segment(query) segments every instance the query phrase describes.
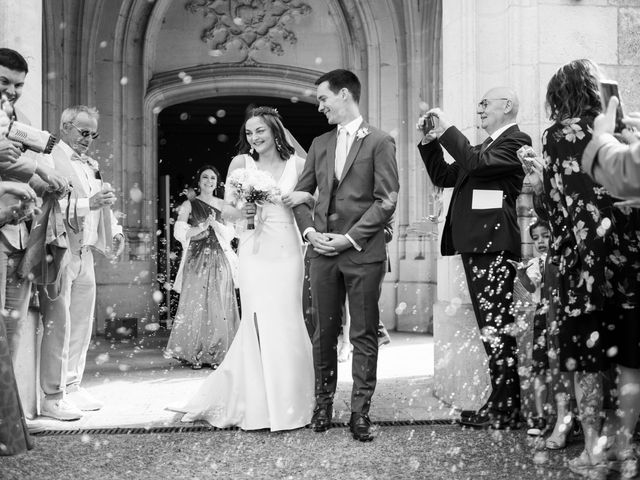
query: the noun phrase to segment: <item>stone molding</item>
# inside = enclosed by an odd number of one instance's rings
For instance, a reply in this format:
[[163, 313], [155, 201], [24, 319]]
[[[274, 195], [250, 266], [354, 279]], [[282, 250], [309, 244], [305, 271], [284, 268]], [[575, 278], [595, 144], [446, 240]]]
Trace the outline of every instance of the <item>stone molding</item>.
[[257, 63], [253, 55], [257, 51], [268, 47], [273, 54], [284, 55], [284, 49], [282, 43], [287, 42], [292, 45], [296, 43], [297, 39], [295, 32], [287, 26], [298, 16], [305, 16], [310, 14], [312, 10], [311, 6], [299, 0], [256, 0], [252, 2], [238, 2], [234, 4], [223, 0], [188, 0], [185, 5], [186, 10], [195, 14], [201, 11], [205, 18], [212, 17], [213, 21], [211, 25], [203, 31], [201, 39], [222, 55], [231, 48], [238, 46], [244, 57], [238, 63]]

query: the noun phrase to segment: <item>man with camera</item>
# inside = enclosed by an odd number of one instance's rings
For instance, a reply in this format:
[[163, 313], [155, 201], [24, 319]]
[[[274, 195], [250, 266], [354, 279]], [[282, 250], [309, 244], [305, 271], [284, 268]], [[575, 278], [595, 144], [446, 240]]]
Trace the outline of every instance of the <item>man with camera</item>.
[[85, 154], [98, 136], [98, 112], [93, 108], [80, 105], [65, 109], [61, 115], [60, 128], [60, 140], [46, 159], [73, 187], [69, 196], [59, 200], [60, 208], [63, 213], [69, 248], [68, 260], [61, 268], [59, 290], [53, 291], [49, 286], [39, 286], [38, 290], [44, 327], [41, 355], [40, 383], [45, 396], [41, 405], [41, 415], [61, 420], [77, 420], [83, 416], [83, 411], [99, 410], [103, 404], [81, 386], [92, 331], [96, 292], [93, 250], [106, 255], [112, 252], [117, 258], [124, 250], [124, 239], [121, 228], [111, 213], [110, 206], [117, 200], [113, 188], [102, 180], [97, 162]]
[[[0, 228], [0, 308], [16, 312], [6, 316], [7, 331], [10, 347], [15, 360], [15, 346], [17, 342], [18, 323], [26, 317], [31, 289], [30, 279], [22, 279], [17, 276], [17, 269], [24, 255], [29, 233], [26, 223], [37, 213], [34, 196], [25, 196], [21, 198], [10, 191], [0, 196], [0, 207], [13, 219]], [[23, 183], [25, 188], [27, 181], [40, 197], [46, 191], [64, 191], [68, 186], [66, 180], [41, 162], [38, 153], [25, 149], [24, 144], [4, 137], [0, 138], [0, 177], [5, 180]], [[0, 47], [0, 106], [7, 115], [10, 122], [19, 121], [26, 125], [30, 125], [29, 120], [14, 106], [21, 96], [28, 68], [25, 58], [14, 50]]]
[[[514, 273], [507, 260], [518, 260], [520, 256], [520, 230], [517, 222], [516, 201], [522, 187], [524, 172], [516, 153], [522, 145], [531, 145], [531, 137], [520, 131], [515, 122], [519, 105], [515, 91], [505, 87], [490, 89], [476, 107], [482, 127], [489, 136], [481, 145], [471, 146], [467, 138], [448, 120], [442, 109], [434, 108], [421, 118], [424, 136], [418, 148], [428, 173], [434, 185], [445, 188], [454, 187], [442, 235], [441, 254], [445, 256], [457, 254], [461, 255], [474, 311], [489, 362], [491, 392], [488, 401], [478, 412], [464, 411], [459, 423], [476, 428], [517, 428], [520, 408], [520, 387], [517, 369], [517, 347], [515, 338], [510, 332], [514, 319], [511, 309]], [[453, 158], [454, 162], [450, 164], [445, 161], [442, 146]]]

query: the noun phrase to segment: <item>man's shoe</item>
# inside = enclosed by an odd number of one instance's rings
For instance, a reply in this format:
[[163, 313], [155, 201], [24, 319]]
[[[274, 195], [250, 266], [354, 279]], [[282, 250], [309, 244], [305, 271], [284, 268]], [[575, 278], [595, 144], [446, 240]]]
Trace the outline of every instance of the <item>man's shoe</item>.
[[76, 389], [66, 393], [66, 399], [82, 411], [94, 411], [99, 410], [103, 407], [103, 403], [97, 399], [81, 386]]
[[389, 335], [387, 330], [382, 323], [379, 323], [377, 330], [378, 346], [380, 347], [384, 345], [388, 344], [392, 341]]
[[37, 419], [26, 419], [25, 417], [25, 423], [30, 434], [37, 434], [46, 431], [46, 426], [38, 421]]
[[505, 429], [516, 430], [521, 427], [517, 413], [507, 414], [492, 412], [488, 411], [481, 414], [477, 414], [471, 418], [459, 420], [461, 425], [479, 429], [492, 429], [501, 430]]
[[48, 399], [46, 398], [42, 400], [41, 407], [41, 416], [44, 416], [64, 421], [71, 421], [78, 420], [83, 417], [82, 412], [74, 405], [70, 403], [64, 398], [52, 398]]
[[485, 413], [487, 412], [489, 408], [487, 404], [485, 403], [480, 409], [476, 410], [462, 410], [460, 413], [460, 417], [461, 421], [464, 420], [468, 420], [476, 415], [480, 415]]
[[311, 422], [312, 427], [315, 432], [322, 432], [326, 431], [331, 427], [332, 415], [332, 404], [326, 405], [320, 405], [315, 408]]
[[359, 413], [352, 413], [350, 421], [350, 430], [353, 435], [353, 438], [362, 442], [372, 441], [374, 437], [371, 431], [371, 422], [369, 416], [365, 414]]

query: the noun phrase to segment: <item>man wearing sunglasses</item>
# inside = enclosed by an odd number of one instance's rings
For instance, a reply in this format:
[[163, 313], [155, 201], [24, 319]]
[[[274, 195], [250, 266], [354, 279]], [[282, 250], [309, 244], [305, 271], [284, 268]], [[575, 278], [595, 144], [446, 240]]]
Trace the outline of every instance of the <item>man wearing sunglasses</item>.
[[[519, 103], [515, 92], [505, 86], [490, 89], [476, 106], [481, 125], [489, 136], [481, 145], [472, 146], [460, 130], [453, 126], [441, 109], [436, 108], [426, 113], [434, 118], [435, 128], [425, 134], [418, 148], [429, 175], [434, 185], [445, 188], [454, 187], [442, 235], [441, 252], [443, 256], [461, 254], [473, 307], [489, 362], [489, 370], [492, 388], [488, 401], [478, 412], [464, 410], [460, 423], [478, 428], [515, 428], [519, 425], [520, 393], [515, 339], [508, 331], [514, 319], [511, 309], [514, 272], [507, 261], [520, 259], [521, 240], [516, 211], [516, 200], [520, 193], [525, 174], [516, 152], [522, 145], [531, 145], [531, 137], [519, 130], [516, 121]], [[454, 162], [449, 165], [444, 159], [442, 146], [453, 158]]]
[[49, 288], [39, 287], [39, 296], [44, 326], [44, 332], [41, 350], [41, 386], [45, 396], [41, 406], [41, 415], [63, 420], [77, 420], [83, 416], [83, 411], [99, 410], [103, 404], [81, 386], [81, 382], [92, 331], [96, 291], [93, 250], [105, 255], [112, 251], [119, 257], [124, 247], [122, 229], [117, 223], [109, 207], [117, 200], [113, 188], [102, 181], [97, 162], [86, 155], [94, 139], [98, 137], [98, 112], [93, 108], [81, 105], [68, 108], [62, 113], [60, 125], [60, 141], [51, 152], [49, 160], [57, 172], [63, 175], [70, 183], [72, 190], [68, 196], [59, 200], [69, 245], [68, 262], [61, 267], [59, 292], [52, 293]]

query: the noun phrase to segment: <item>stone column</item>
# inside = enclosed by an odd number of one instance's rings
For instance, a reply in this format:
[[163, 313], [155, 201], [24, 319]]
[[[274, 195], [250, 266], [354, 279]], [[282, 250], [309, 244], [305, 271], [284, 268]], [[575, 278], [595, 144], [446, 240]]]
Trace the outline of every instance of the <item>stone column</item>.
[[[14, 49], [23, 55], [28, 62], [29, 68], [22, 96], [18, 103], [19, 107], [37, 128], [42, 126], [42, 0], [3, 0], [0, 4], [0, 46]], [[25, 415], [29, 418], [35, 417], [37, 413], [38, 387], [37, 377], [38, 339], [37, 332], [39, 324], [39, 313], [31, 309], [27, 317], [18, 323], [20, 341], [13, 356], [14, 370]]]

